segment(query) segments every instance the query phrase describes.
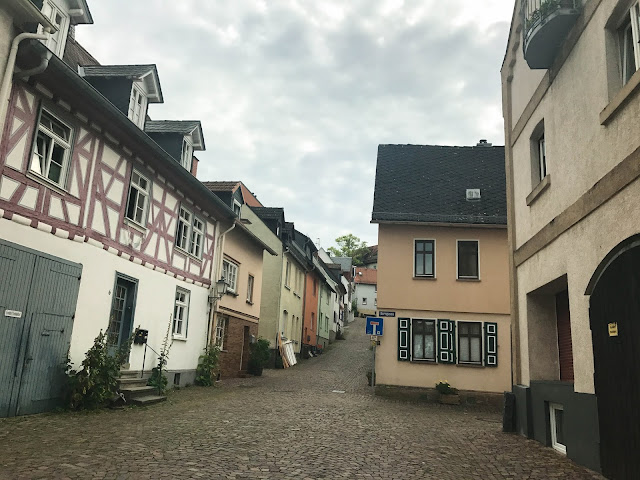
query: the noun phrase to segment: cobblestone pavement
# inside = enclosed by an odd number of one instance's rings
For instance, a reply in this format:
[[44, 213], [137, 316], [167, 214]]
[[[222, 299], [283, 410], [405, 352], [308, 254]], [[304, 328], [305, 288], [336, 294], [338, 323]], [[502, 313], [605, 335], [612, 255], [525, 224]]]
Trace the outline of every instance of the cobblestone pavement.
[[50, 414], [0, 419], [0, 479], [138, 479], [211, 478], [234, 479], [257, 478], [336, 479], [345, 478], [420, 479], [591, 479], [602, 478], [533, 441], [501, 432], [500, 414], [451, 406], [396, 402], [372, 396], [364, 375], [372, 358], [362, 320], [357, 320], [349, 327], [347, 340], [334, 343], [323, 355], [286, 370], [266, 371], [263, 377], [228, 381], [219, 389], [191, 387], [172, 393], [166, 403], [150, 407], [91, 413]]

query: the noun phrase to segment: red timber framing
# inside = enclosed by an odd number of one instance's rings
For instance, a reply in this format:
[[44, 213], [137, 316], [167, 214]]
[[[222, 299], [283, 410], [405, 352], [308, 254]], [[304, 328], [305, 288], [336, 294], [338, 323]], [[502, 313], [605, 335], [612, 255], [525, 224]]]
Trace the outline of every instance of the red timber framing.
[[[118, 146], [94, 124], [89, 125], [81, 113], [72, 114], [67, 109], [42, 95], [35, 89], [23, 84], [14, 84], [5, 128], [0, 145], [0, 216], [10, 220], [17, 216], [21, 217], [21, 223], [67, 238], [91, 243], [124, 258], [178, 278], [199, 284], [209, 285], [214, 254], [215, 220], [182, 194], [178, 189], [138, 159], [134, 160], [123, 148]], [[41, 104], [73, 128], [71, 163], [65, 190], [48, 184], [29, 172], [29, 162]], [[124, 220], [131, 174], [134, 167], [152, 181], [146, 228], [132, 226]], [[175, 234], [180, 205], [186, 207], [206, 223], [201, 259], [175, 248]]]

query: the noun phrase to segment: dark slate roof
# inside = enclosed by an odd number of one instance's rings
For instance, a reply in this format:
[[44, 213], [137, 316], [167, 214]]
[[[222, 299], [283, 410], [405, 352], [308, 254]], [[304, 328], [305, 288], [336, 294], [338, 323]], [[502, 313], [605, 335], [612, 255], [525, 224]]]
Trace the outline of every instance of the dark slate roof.
[[186, 121], [176, 120], [147, 120], [144, 128], [145, 132], [154, 133], [177, 133], [186, 134], [190, 133], [197, 128], [201, 128], [201, 122], [197, 120], [190, 120]]
[[84, 72], [83, 76], [88, 77], [109, 77], [118, 76], [136, 78], [142, 77], [151, 71], [154, 71], [157, 77], [157, 72], [156, 65], [152, 64], [145, 64], [141, 65], [85, 65], [82, 67]]
[[342, 272], [350, 272], [352, 267], [352, 258], [350, 257], [336, 257], [330, 256], [331, 260], [335, 263], [340, 265]]
[[[372, 221], [444, 223], [506, 225], [507, 219], [504, 147], [484, 146], [467, 147], [418, 145], [379, 145], [378, 152]], [[466, 189], [481, 189], [481, 199], [472, 201], [466, 200]]]
[[206, 181], [202, 183], [211, 191], [216, 192], [232, 192], [236, 190], [240, 183], [239, 181]]
[[284, 209], [277, 207], [250, 207], [255, 214], [262, 220], [269, 219], [279, 219], [284, 218]]
[[72, 37], [68, 37], [63, 56], [63, 61], [72, 68], [77, 71], [78, 66], [83, 65], [99, 65], [99, 63], [89, 52]]

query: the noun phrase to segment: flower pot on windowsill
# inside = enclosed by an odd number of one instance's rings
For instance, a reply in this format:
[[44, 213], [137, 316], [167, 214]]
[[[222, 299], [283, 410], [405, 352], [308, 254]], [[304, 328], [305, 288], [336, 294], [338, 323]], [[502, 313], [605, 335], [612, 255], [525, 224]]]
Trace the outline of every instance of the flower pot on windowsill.
[[439, 403], [443, 404], [452, 405], [459, 405], [460, 403], [460, 398], [459, 394], [440, 394], [439, 401]]

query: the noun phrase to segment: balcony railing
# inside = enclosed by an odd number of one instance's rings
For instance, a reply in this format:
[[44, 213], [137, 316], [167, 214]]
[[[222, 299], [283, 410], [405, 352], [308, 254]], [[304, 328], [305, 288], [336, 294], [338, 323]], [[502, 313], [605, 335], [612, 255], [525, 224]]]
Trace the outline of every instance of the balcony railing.
[[522, 4], [524, 48], [525, 58], [531, 68], [549, 68], [552, 63], [559, 48], [576, 21], [582, 7], [582, 0], [523, 0]]

